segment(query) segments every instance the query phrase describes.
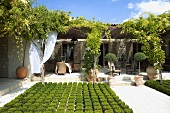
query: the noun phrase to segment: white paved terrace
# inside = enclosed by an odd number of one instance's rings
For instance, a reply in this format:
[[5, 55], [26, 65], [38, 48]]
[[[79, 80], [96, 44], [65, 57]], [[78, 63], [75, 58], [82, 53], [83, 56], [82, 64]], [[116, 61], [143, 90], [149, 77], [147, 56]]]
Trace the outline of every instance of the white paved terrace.
[[143, 86], [115, 86], [111, 87], [114, 91], [125, 103], [129, 105], [129, 107], [133, 109], [134, 113], [170, 113], [170, 96], [166, 95], [155, 90], [146, 86], [142, 85]]

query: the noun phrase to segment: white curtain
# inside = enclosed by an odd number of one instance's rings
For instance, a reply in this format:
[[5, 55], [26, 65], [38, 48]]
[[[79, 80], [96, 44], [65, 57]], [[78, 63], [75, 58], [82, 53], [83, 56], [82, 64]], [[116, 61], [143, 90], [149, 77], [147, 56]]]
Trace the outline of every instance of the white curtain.
[[57, 37], [58, 33], [56, 32], [50, 32], [48, 36], [47, 37], [45, 44], [45, 49], [43, 58], [42, 63], [42, 64], [46, 62], [51, 56], [53, 52], [55, 46], [56, 40], [57, 42]]
[[46, 41], [45, 42], [45, 50], [43, 55], [43, 48], [42, 50], [43, 46], [43, 40], [35, 40], [31, 42], [31, 46], [29, 51], [29, 55], [31, 67], [31, 73], [42, 73], [43, 64], [49, 59], [52, 54], [57, 38], [58, 33], [56, 32], [50, 32], [47, 37]]
[[41, 62], [43, 58], [43, 56], [42, 45], [40, 45], [44, 42], [41, 40], [35, 40], [31, 42], [30, 51], [29, 49], [29, 54], [31, 69], [31, 73], [41, 73]]

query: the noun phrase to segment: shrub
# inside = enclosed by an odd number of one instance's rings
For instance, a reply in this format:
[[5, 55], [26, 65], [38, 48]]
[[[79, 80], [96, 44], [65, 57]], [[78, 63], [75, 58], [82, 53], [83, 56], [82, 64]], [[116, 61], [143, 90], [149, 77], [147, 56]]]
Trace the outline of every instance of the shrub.
[[100, 106], [100, 103], [99, 102], [95, 102], [94, 101], [93, 106]]
[[124, 113], [124, 112], [121, 108], [117, 108], [113, 110], [115, 111], [113, 112], [118, 113]]
[[104, 113], [114, 113], [114, 111], [112, 110], [105, 110]]
[[99, 106], [93, 106], [93, 108], [95, 111], [98, 110], [102, 110], [102, 108], [99, 104]]
[[85, 111], [85, 113], [93, 113], [93, 110], [87, 110], [89, 111]]
[[76, 104], [76, 110], [83, 110], [83, 106], [77, 106]]
[[39, 110], [35, 110], [37, 111], [34, 111], [34, 113], [41, 113], [43, 112]]
[[16, 108], [10, 108], [9, 111], [12, 112], [16, 111], [18, 109]]
[[118, 59], [115, 54], [111, 53], [108, 53], [108, 55], [107, 53], [105, 57], [106, 61], [110, 62], [114, 62], [118, 60]]
[[106, 106], [102, 106], [103, 111], [108, 110], [112, 110], [112, 107], [108, 105]]
[[27, 111], [35, 111], [37, 108], [35, 106], [31, 106], [27, 108]]
[[67, 109], [70, 110], [74, 110], [74, 106], [68, 106]]
[[95, 110], [94, 113], [103, 113], [103, 111], [101, 110]]
[[159, 81], [151, 80], [149, 80], [145, 82], [145, 85], [152, 88], [157, 90], [161, 92], [170, 96], [170, 87], [168, 87], [170, 84], [170, 80], [163, 80], [161, 84]]
[[91, 111], [92, 110], [92, 106], [85, 106], [85, 111], [89, 111], [90, 110]]
[[73, 113], [83, 113], [83, 110], [77, 110]]
[[66, 113], [74, 113], [74, 111], [67, 110]]
[[124, 110], [124, 113], [133, 113], [133, 110], [131, 109], [126, 108], [122, 110]]
[[56, 112], [55, 107], [49, 107], [45, 110], [55, 112], [55, 110]]

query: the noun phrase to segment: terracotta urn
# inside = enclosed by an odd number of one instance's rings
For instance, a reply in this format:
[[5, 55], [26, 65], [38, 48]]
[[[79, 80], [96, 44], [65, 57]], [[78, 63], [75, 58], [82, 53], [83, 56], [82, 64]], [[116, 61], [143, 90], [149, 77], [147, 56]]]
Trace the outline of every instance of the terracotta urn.
[[116, 77], [110, 76], [108, 78], [109, 86], [114, 86], [115, 78]]
[[137, 74], [134, 78], [135, 82], [137, 86], [142, 85], [143, 85], [143, 76], [138, 76]]
[[159, 71], [154, 69], [154, 66], [149, 66], [146, 68], [146, 72], [147, 74], [149, 79], [152, 80], [156, 80], [158, 78], [159, 72]]
[[96, 71], [96, 74], [94, 77], [94, 69], [91, 69], [91, 74], [86, 74], [86, 79], [87, 77], [88, 82], [94, 82], [95, 76], [96, 76], [97, 79], [98, 73], [98, 69], [96, 69], [95, 73]]
[[24, 66], [18, 66], [18, 68], [16, 70], [16, 74], [17, 78], [22, 79], [24, 79], [27, 75], [27, 68]]

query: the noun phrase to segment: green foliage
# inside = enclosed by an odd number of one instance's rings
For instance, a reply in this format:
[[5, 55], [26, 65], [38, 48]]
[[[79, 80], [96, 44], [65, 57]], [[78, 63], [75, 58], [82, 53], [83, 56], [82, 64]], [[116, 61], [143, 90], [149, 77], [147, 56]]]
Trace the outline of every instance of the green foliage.
[[[14, 38], [16, 43], [16, 46], [19, 50], [17, 52], [19, 55], [19, 60], [22, 56], [23, 55], [20, 56], [21, 51], [23, 51], [23, 41], [26, 40], [42, 39], [46, 39], [47, 34], [51, 31], [55, 31], [59, 32], [66, 33], [67, 30], [72, 27], [86, 27], [90, 29], [85, 32], [91, 33], [93, 34], [89, 34], [89, 37], [93, 37], [94, 32], [100, 32], [95, 35], [95, 39], [98, 39], [96, 40], [92, 40], [97, 42], [94, 43], [99, 43], [99, 45], [92, 45], [94, 50], [93, 49], [92, 53], [97, 52], [98, 54], [98, 49], [100, 47], [100, 43], [101, 43], [97, 37], [103, 33], [109, 24], [104, 24], [98, 21], [96, 23], [94, 19], [90, 20], [86, 20], [84, 17], [80, 17], [74, 18], [70, 16], [71, 12], [66, 12], [58, 10], [49, 10], [44, 6], [38, 6], [32, 7], [36, 0], [25, 0], [25, 2], [21, 2], [21, 0], [1, 0], [0, 3], [0, 19], [1, 17], [0, 24], [0, 38], [3, 38], [10, 35], [11, 37], [9, 38]], [[109, 32], [110, 31], [106, 31], [106, 36], [110, 38]], [[94, 47], [94, 46], [98, 47], [95, 50]], [[90, 42], [91, 38], [89, 38]]]
[[170, 80], [164, 80], [161, 82], [153, 80], [149, 80], [145, 82], [145, 85], [152, 88], [157, 90], [161, 92], [170, 96], [170, 90], [169, 86], [170, 84]]
[[141, 52], [137, 52], [136, 54], [135, 52], [134, 59], [137, 61], [141, 61], [146, 59], [146, 55], [145, 54]]
[[[117, 108], [119, 112], [120, 111], [121, 107], [123, 110], [126, 109], [126, 111], [131, 111], [131, 110], [128, 105], [127, 105], [118, 98], [108, 84], [99, 84], [85, 83], [77, 84], [77, 83], [73, 85], [69, 83], [62, 83], [64, 84], [58, 83], [59, 84], [51, 83], [46, 83], [46, 85], [41, 84], [37, 83], [25, 92], [17, 97], [13, 100], [7, 104], [0, 108], [0, 111], [7, 112], [13, 112], [20, 111], [25, 113], [26, 112], [36, 112], [34, 113], [44, 112], [48, 113], [55, 112], [64, 113], [64, 111], [69, 112], [79, 112], [102, 113], [106, 112], [113, 111]], [[46, 90], [53, 89], [49, 91], [52, 92], [54, 91], [54, 84], [58, 91], [62, 89], [62, 93], [61, 97], [60, 102], [56, 101], [49, 102], [47, 98], [48, 96], [41, 99], [40, 98], [45, 93], [40, 91], [43, 90], [41, 89]], [[75, 95], [70, 94], [70, 92], [66, 92], [67, 89], [76, 87], [77, 86], [83, 86], [82, 91], [83, 92], [82, 97], [79, 97], [79, 94]], [[34, 104], [26, 101], [22, 101], [28, 98], [27, 100], [31, 100], [35, 95], [39, 96], [39, 99], [35, 100]], [[87, 92], [94, 94], [92, 96], [91, 94], [87, 96], [84, 91], [87, 87]], [[67, 98], [70, 96], [75, 96], [75, 102], [73, 101], [69, 102], [69, 101], [74, 99]], [[103, 94], [105, 95], [100, 95], [96, 93], [98, 91], [105, 93]], [[33, 95], [32, 93], [36, 89], [38, 94], [39, 95], [35, 94]], [[58, 93], [53, 95], [53, 100], [55, 100]], [[63, 95], [66, 95], [69, 94], [68, 97], [63, 97]], [[39, 100], [45, 100], [43, 101], [36, 102]], [[79, 104], [79, 100], [84, 100], [82, 101]], [[112, 98], [112, 101], [107, 101]], [[117, 98], [117, 103], [113, 100], [116, 100]], [[114, 93], [114, 96], [110, 95]], [[40, 95], [38, 92], [41, 92]]]
[[140, 73], [140, 61], [145, 60], [146, 59], [146, 55], [145, 54], [141, 52], [137, 52], [136, 54], [135, 52], [134, 59], [137, 61], [139, 61], [139, 75]]
[[161, 34], [165, 32], [165, 30], [169, 29], [170, 25], [170, 21], [169, 16], [170, 13], [169, 12], [164, 14], [156, 16], [150, 13], [149, 13], [147, 18], [145, 18], [141, 16], [138, 18], [137, 19], [129, 20], [125, 22], [121, 25], [122, 31], [122, 33], [126, 33], [125, 32], [132, 34], [134, 38], [138, 39], [138, 42], [142, 44], [142, 50], [147, 57], [148, 60], [152, 65], [156, 63], [155, 69], [161, 69], [164, 62], [165, 57], [165, 53], [162, 49], [161, 47], [162, 45], [162, 41], [160, 37]]
[[107, 53], [109, 54], [106, 54], [105, 59], [109, 62], [114, 62], [118, 60], [118, 59], [115, 54], [111, 53]]
[[85, 69], [85, 73], [89, 74], [91, 73], [90, 70], [95, 68], [94, 65], [95, 60], [94, 57], [95, 55], [98, 56], [100, 55], [100, 46], [102, 42], [100, 39], [101, 39], [102, 35], [102, 31], [100, 29], [94, 28], [91, 33], [89, 33], [87, 38], [86, 41], [86, 49], [84, 55], [84, 61], [85, 61], [83, 66]]
[[[83, 66], [85, 69], [85, 73], [89, 74], [91, 73], [90, 70], [96, 68], [95, 66], [94, 68], [95, 59], [97, 64], [97, 60], [101, 53], [100, 52], [100, 46], [102, 43], [101, 39], [104, 32], [105, 32], [105, 33], [108, 39], [109, 37], [110, 39], [109, 31], [106, 31], [107, 27], [108, 29], [108, 24], [103, 24], [99, 22], [95, 22], [97, 23], [93, 23], [90, 28], [92, 27], [92, 29], [90, 33], [88, 33], [88, 37], [86, 39], [86, 48], [84, 54], [84, 59], [85, 61]], [[96, 57], [96, 59], [93, 58]], [[98, 68], [98, 65], [97, 66]]]

